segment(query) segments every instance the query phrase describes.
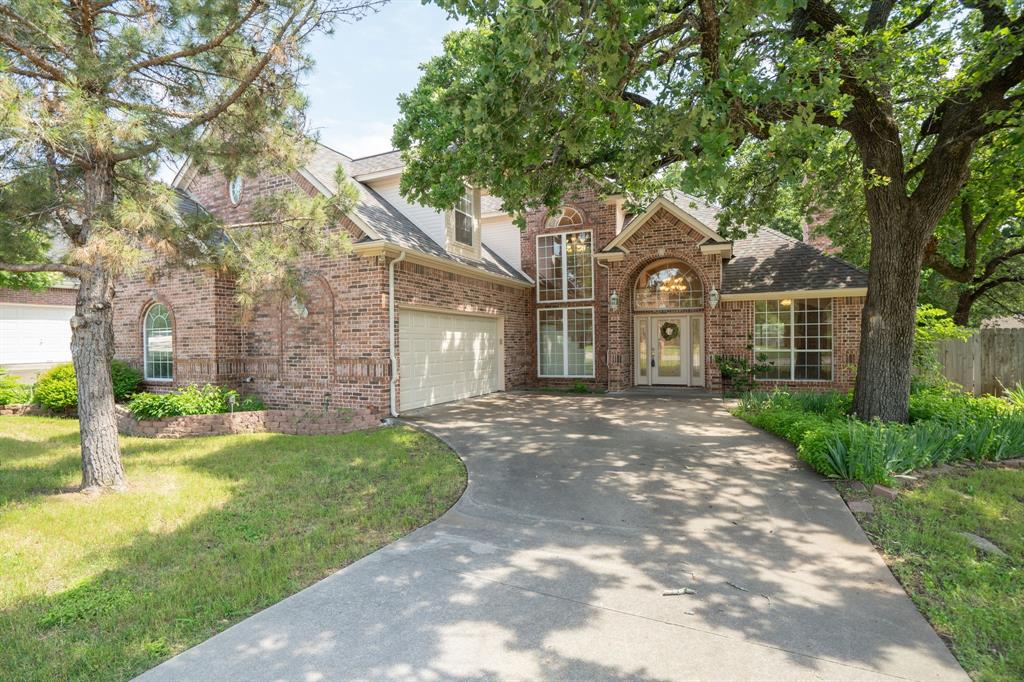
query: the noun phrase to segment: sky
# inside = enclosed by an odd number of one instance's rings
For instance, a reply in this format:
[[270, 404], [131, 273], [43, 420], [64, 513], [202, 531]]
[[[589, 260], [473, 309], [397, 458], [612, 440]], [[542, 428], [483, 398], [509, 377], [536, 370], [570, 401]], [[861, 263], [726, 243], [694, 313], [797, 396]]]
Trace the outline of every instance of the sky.
[[419, 65], [442, 51], [442, 39], [445, 34], [462, 26], [457, 20], [448, 20], [446, 12], [433, 5], [423, 5], [417, 0], [393, 0], [378, 12], [354, 24], [338, 24], [334, 36], [317, 36], [310, 47], [317, 66], [305, 79], [304, 90], [310, 99], [306, 125], [319, 133], [321, 142], [354, 158], [391, 150], [391, 132], [399, 114], [396, 101], [398, 94], [412, 90], [419, 78]]

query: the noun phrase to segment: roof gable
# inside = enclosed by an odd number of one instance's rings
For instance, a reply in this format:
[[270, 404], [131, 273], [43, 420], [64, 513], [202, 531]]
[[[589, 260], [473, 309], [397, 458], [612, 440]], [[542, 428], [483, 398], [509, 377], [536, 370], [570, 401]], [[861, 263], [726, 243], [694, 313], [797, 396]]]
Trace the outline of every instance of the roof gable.
[[867, 289], [867, 273], [847, 262], [829, 255], [810, 245], [770, 228], [761, 228], [755, 233], [733, 244], [733, 258], [725, 263], [723, 268], [722, 295], [739, 295], [777, 292], [816, 291], [836, 289]]
[[610, 251], [620, 248], [661, 210], [665, 210], [702, 236], [707, 241], [718, 243], [729, 243], [717, 231], [718, 226], [714, 208], [695, 197], [678, 192], [667, 192], [653, 201], [644, 213], [636, 217], [623, 227], [622, 231], [604, 247], [603, 251]]

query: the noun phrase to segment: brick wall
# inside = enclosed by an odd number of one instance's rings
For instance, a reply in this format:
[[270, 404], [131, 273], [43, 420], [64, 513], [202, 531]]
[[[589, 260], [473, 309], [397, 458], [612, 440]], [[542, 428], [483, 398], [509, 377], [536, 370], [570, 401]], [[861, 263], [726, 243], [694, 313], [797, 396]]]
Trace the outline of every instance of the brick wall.
[[[505, 386], [507, 390], [529, 386], [535, 373], [532, 364], [532, 334], [529, 322], [530, 297], [534, 290], [507, 286], [404, 261], [396, 266], [395, 282], [397, 311], [396, 340], [396, 356], [400, 345], [400, 326], [402, 305], [446, 311], [478, 314], [503, 318], [504, 330], [504, 360]], [[396, 392], [400, 396], [400, 384]], [[383, 327], [386, 332], [386, 320]]]
[[[593, 387], [619, 390], [634, 385], [636, 376], [634, 291], [638, 277], [647, 266], [662, 260], [677, 260], [693, 269], [702, 282], [704, 290], [704, 306], [700, 311], [704, 320], [704, 386], [709, 389], [722, 389], [721, 375], [713, 360], [716, 355], [739, 355], [752, 358], [753, 301], [723, 301], [714, 310], [709, 307], [708, 294], [712, 287], [721, 289], [722, 259], [718, 254], [701, 254], [698, 246], [705, 236], [665, 210], [661, 210], [624, 243], [627, 257], [619, 261], [609, 261], [607, 270], [594, 263], [595, 300], [563, 303], [536, 303], [536, 289], [530, 295], [529, 345], [530, 367], [534, 385], [560, 387], [575, 383], [576, 379], [542, 379], [537, 376], [536, 309], [594, 305], [595, 311], [595, 378], [586, 382]], [[850, 388], [854, 382], [863, 298], [836, 298], [833, 305], [834, 380], [830, 382], [772, 382], [799, 388]], [[584, 229], [593, 230], [596, 253], [616, 236], [615, 207], [592, 191], [586, 190], [567, 197], [563, 203], [579, 210], [585, 217]], [[521, 240], [524, 272], [536, 278], [536, 238], [539, 234], [563, 232], [568, 228], [545, 228], [547, 212], [539, 211], [530, 215]], [[611, 311], [607, 301], [613, 289], [619, 296], [618, 310]]]
[[[608, 300], [610, 292], [608, 279], [605, 270], [594, 261], [594, 299], [554, 303], [550, 302], [538, 302], [536, 288], [528, 292], [529, 314], [528, 324], [530, 339], [527, 351], [530, 367], [530, 381], [535, 386], [566, 387], [581, 381], [593, 389], [602, 389], [607, 385], [608, 369], [606, 361], [607, 351]], [[538, 378], [537, 335], [537, 309], [590, 306], [594, 307], [595, 342], [594, 377], [589, 379]], [[537, 270], [536, 246], [538, 235], [591, 230], [593, 235], [593, 249], [595, 253], [615, 237], [616, 219], [614, 206], [592, 189], [585, 188], [565, 196], [563, 205], [573, 208], [583, 216], [584, 224], [579, 227], [545, 227], [550, 214], [546, 211], [535, 211], [527, 216], [527, 225], [521, 236], [522, 270], [536, 280]]]
[[76, 301], [77, 289], [58, 287], [52, 287], [39, 291], [24, 289], [12, 289], [0, 288], [0, 303], [7, 303], [41, 305], [53, 305], [74, 306]]
[[338, 434], [379, 426], [378, 416], [366, 410], [335, 410], [327, 413], [307, 410], [267, 410], [231, 413], [177, 416], [162, 419], [137, 421], [127, 410], [118, 407], [117, 419], [119, 433], [130, 436], [156, 438], [174, 438], [248, 433], [273, 432], [300, 435], [315, 435]]

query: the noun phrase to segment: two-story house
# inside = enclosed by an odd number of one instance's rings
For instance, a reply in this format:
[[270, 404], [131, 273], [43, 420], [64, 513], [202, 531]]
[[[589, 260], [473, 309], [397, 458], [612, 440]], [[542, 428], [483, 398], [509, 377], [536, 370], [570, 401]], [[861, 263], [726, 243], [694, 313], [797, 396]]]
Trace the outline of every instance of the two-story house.
[[692, 197], [667, 193], [638, 215], [626, 214], [623, 199], [581, 190], [556, 211], [532, 213], [523, 232], [486, 191], [470, 189], [456, 208], [446, 213], [407, 202], [398, 191], [403, 165], [398, 151], [354, 159], [319, 144], [306, 166], [296, 173], [234, 178], [200, 173], [187, 163], [173, 183], [206, 210], [230, 223], [244, 220], [255, 197], [290, 186], [328, 195], [335, 191], [334, 170], [340, 164], [358, 188], [358, 203], [339, 227], [351, 236], [352, 252], [334, 258], [311, 254], [303, 260], [305, 296], [287, 300], [269, 295], [250, 310], [240, 310], [231, 280], [203, 271], [175, 271], [152, 283], [140, 275], [123, 279], [116, 294], [116, 355], [143, 368], [149, 389], [194, 383], [217, 382], [260, 394], [271, 406], [324, 408], [361, 407], [383, 415], [496, 391], [583, 383], [592, 388], [616, 391], [635, 386], [659, 385], [721, 388], [715, 356], [765, 354], [773, 365], [763, 381], [815, 388], [851, 386], [867, 279], [864, 272], [808, 244], [764, 227], [744, 240], [728, 241], [718, 233], [715, 209]]

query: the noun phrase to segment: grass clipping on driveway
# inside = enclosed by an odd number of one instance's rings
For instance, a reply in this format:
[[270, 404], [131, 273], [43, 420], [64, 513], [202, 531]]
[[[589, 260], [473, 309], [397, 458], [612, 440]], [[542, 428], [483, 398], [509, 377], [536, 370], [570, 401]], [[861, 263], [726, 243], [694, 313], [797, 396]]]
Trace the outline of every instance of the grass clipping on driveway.
[[337, 436], [244, 435], [174, 440], [122, 439], [124, 461], [131, 487], [128, 492], [95, 496], [59, 492], [79, 482], [77, 421], [27, 417], [2, 417], [0, 423], [0, 670], [6, 679], [125, 679], [141, 672], [436, 518], [454, 503], [466, 484], [465, 470], [456, 456], [440, 441], [409, 428], [386, 428]]
[[[896, 501], [874, 500], [875, 514], [860, 520], [920, 610], [926, 615], [937, 631], [947, 639], [960, 662], [975, 680], [1024, 680], [1024, 470], [981, 468], [966, 474], [938, 477], [902, 494]], [[1005, 557], [975, 549], [960, 532], [968, 532], [988, 539], [1006, 553]]]

